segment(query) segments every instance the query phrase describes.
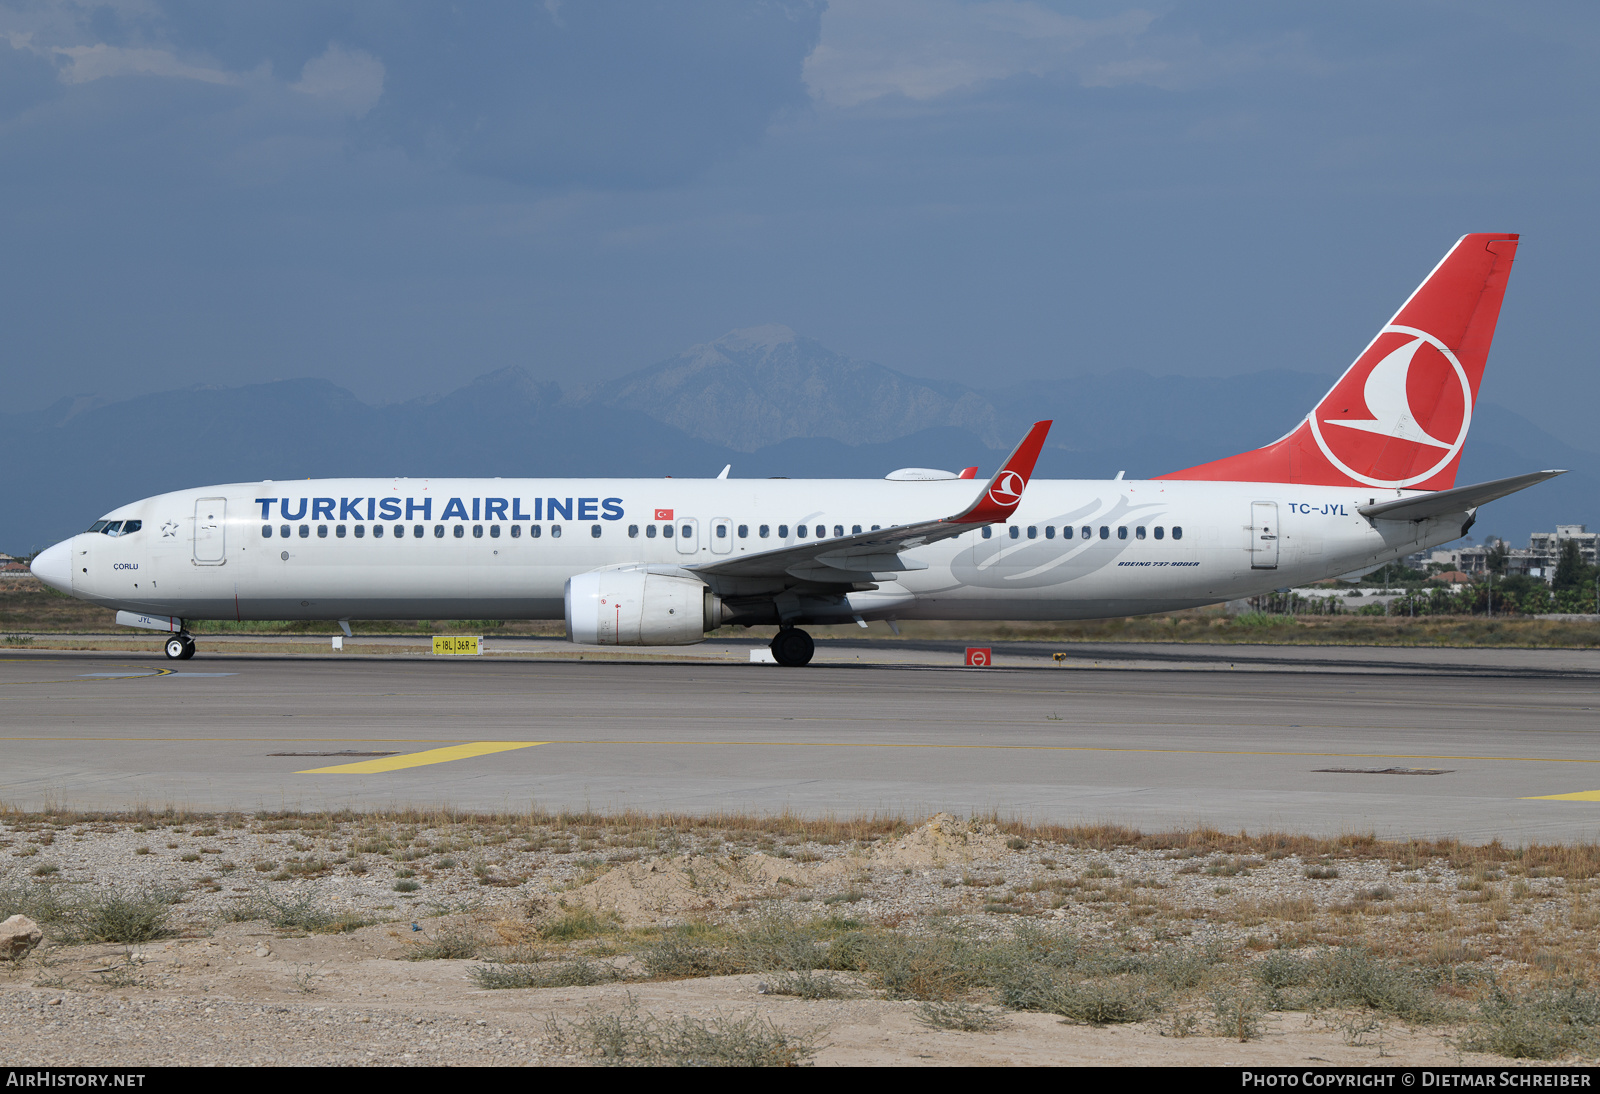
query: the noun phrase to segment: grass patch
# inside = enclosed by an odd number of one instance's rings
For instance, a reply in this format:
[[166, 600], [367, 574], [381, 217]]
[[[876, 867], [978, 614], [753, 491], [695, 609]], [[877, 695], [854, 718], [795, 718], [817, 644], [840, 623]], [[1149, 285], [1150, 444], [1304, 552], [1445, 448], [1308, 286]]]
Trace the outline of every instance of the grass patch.
[[55, 919], [64, 926], [71, 941], [141, 943], [168, 936], [171, 932], [168, 926], [171, 905], [181, 894], [176, 891], [154, 888], [111, 890], [84, 895], [62, 907]]
[[919, 1004], [914, 1013], [915, 1020], [924, 1025], [934, 1028], [968, 1032], [995, 1032], [1008, 1026], [1003, 1014], [994, 1009], [962, 1002], [944, 1002], [928, 1001]]
[[620, 974], [609, 966], [584, 958], [547, 964], [542, 963], [492, 964], [476, 966], [470, 970], [471, 979], [481, 988], [490, 989], [560, 988], [592, 985], [621, 979]]
[[319, 933], [350, 933], [372, 922], [352, 911], [336, 909], [325, 903], [320, 892], [308, 890], [297, 894], [276, 895], [269, 891], [262, 891], [232, 911], [229, 918], [240, 921], [260, 919], [279, 930]]
[[776, 978], [769, 988], [771, 994], [790, 996], [811, 1000], [848, 998], [851, 994], [844, 982], [833, 976], [811, 970], [801, 970]]
[[547, 1028], [552, 1040], [585, 1056], [613, 1065], [769, 1067], [803, 1065], [817, 1050], [818, 1032], [791, 1033], [754, 1014], [743, 1018], [722, 1017], [704, 1020], [689, 1017], [661, 1018], [638, 1011], [636, 1000], [631, 995], [623, 1009], [614, 1013], [592, 1008], [576, 1022], [550, 1019]]
[[1553, 1059], [1576, 1052], [1593, 1053], [1600, 1041], [1600, 998], [1583, 986], [1570, 985], [1513, 995], [1497, 989], [1480, 1005], [1477, 1020], [1461, 1043], [1471, 1051], [1489, 1052], [1517, 1059]]

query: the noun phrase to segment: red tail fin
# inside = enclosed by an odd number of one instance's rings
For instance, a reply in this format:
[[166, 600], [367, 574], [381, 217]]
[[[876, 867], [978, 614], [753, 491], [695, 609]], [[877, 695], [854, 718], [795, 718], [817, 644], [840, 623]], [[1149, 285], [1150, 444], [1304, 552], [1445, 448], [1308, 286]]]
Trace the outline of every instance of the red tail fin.
[[1282, 482], [1316, 485], [1365, 485], [1390, 488], [1447, 489], [1453, 486], [1518, 240], [1515, 234], [1486, 233], [1463, 236], [1305, 420], [1284, 438], [1266, 447], [1163, 476], [1168, 479]]

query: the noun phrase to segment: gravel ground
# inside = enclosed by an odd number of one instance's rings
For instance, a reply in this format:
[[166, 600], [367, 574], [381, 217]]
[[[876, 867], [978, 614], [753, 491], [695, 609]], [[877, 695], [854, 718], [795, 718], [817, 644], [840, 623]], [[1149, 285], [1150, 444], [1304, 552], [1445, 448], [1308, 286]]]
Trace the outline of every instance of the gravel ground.
[[[10, 1064], [128, 1066], [147, 1064], [555, 1064], [588, 1062], [565, 1031], [588, 1014], [628, 1007], [712, 1023], [753, 1015], [810, 1042], [815, 1063], [1186, 1062], [1492, 1062], [1453, 1048], [1453, 1031], [1384, 1021], [1363, 1035], [1337, 1014], [1266, 1014], [1263, 1037], [1245, 1046], [1216, 1036], [1187, 1036], [1167, 1017], [1103, 1029], [1065, 1024], [1050, 1014], [1007, 1014], [999, 1031], [964, 1034], [919, 1023], [915, 1003], [888, 999], [848, 976], [850, 999], [806, 1001], [763, 993], [761, 977], [735, 976], [485, 992], [470, 977], [480, 960], [414, 960], [418, 947], [463, 932], [503, 947], [524, 945], [555, 917], [590, 911], [612, 934], [544, 948], [545, 959], [591, 948], [614, 968], [638, 971], [615, 941], [691, 923], [736, 924], [776, 912], [800, 921], [828, 916], [911, 932], [958, 929], [971, 937], [1003, 937], [1024, 921], [1139, 953], [1175, 946], [1242, 966], [1281, 946], [1306, 954], [1355, 945], [1389, 958], [1465, 962], [1504, 978], [1593, 977], [1596, 923], [1588, 852], [1509, 858], [1502, 849], [1397, 848], [1354, 839], [1277, 845], [1201, 832], [1154, 841], [1115, 831], [1030, 832], [939, 816], [913, 829], [775, 821], [413, 816], [58, 816], [11, 817], [0, 826], [0, 916], [117, 893], [168, 898], [165, 935], [133, 944], [74, 942], [66, 920], [46, 924], [46, 943], [22, 962], [0, 967], [0, 1024]], [[313, 913], [342, 932], [273, 927], [286, 910]]]

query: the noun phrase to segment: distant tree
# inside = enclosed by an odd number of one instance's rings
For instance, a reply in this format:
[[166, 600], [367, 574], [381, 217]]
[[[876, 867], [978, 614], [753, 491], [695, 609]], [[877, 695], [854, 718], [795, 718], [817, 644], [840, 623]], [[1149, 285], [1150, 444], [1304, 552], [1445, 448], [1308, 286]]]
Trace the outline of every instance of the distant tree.
[[1377, 586], [1416, 585], [1423, 583], [1428, 575], [1421, 571], [1410, 569], [1397, 562], [1391, 562], [1365, 575], [1364, 581], [1370, 585]]
[[1503, 573], [1506, 562], [1510, 554], [1510, 548], [1504, 540], [1496, 538], [1490, 545], [1486, 558], [1486, 567], [1490, 573]]
[[1554, 588], [1557, 592], [1588, 587], [1593, 584], [1595, 567], [1589, 566], [1584, 560], [1578, 544], [1575, 540], [1567, 539], [1562, 545], [1553, 581]]

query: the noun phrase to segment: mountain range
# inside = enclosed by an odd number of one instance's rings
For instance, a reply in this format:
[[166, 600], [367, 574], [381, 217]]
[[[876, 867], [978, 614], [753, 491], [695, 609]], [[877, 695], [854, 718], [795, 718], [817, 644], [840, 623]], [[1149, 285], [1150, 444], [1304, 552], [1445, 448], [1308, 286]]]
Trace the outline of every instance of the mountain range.
[[[782, 325], [740, 329], [616, 380], [565, 391], [516, 367], [483, 374], [446, 395], [376, 406], [325, 380], [299, 379], [229, 388], [193, 387], [113, 401], [75, 395], [40, 411], [0, 415], [0, 550], [24, 554], [65, 537], [120, 503], [168, 490], [222, 482], [340, 476], [712, 476], [729, 463], [734, 477], [876, 477], [903, 466], [992, 468], [1037, 417], [1057, 421], [1037, 473], [1047, 477], [1149, 477], [1268, 443], [1301, 419], [1335, 379], [1279, 370], [1222, 378], [1155, 376], [1130, 369], [992, 389], [924, 380], [842, 355]], [[1572, 473], [1484, 508], [1476, 532], [1501, 534], [1517, 543], [1558, 523], [1597, 522], [1597, 455], [1571, 447], [1510, 410], [1480, 402], [1457, 480], [1463, 484], [1549, 467], [1569, 467]]]

